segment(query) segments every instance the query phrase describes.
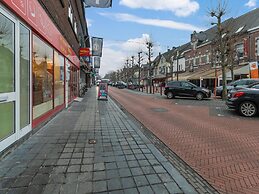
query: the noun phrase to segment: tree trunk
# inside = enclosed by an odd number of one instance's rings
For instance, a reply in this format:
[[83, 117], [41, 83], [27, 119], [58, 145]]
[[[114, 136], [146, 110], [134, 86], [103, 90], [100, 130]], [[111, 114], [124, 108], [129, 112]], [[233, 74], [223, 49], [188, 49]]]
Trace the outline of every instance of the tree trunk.
[[222, 84], [223, 88], [222, 95], [222, 100], [226, 100], [227, 98], [227, 89], [226, 84], [227, 86], [226, 73], [226, 66], [225, 63], [222, 67]]

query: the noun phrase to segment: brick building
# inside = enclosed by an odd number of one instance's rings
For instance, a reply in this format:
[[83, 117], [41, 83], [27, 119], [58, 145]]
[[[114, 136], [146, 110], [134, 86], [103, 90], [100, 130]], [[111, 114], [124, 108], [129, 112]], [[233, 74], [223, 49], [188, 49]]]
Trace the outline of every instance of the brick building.
[[[258, 8], [239, 17], [228, 19], [222, 23], [224, 31], [222, 35], [223, 40], [226, 44], [228, 69], [227, 74], [227, 78], [228, 82], [234, 79], [246, 78], [250, 77], [249, 63], [258, 61], [259, 57], [259, 10]], [[198, 85], [207, 87], [211, 89], [215, 88], [215, 78], [217, 82], [217, 86], [221, 84], [222, 79], [221, 70], [218, 64], [219, 57], [218, 54], [218, 44], [217, 27], [215, 26], [205, 31], [192, 34], [189, 42], [179, 47], [178, 50], [185, 45], [186, 45], [184, 49], [182, 49], [182, 58], [185, 62], [185, 70], [179, 73], [179, 80], [188, 80]], [[169, 79], [174, 79], [176, 72], [176, 63], [173, 63], [171, 68], [173, 70]], [[172, 57], [178, 49], [172, 49], [160, 55], [165, 55], [169, 52]], [[158, 56], [157, 58], [161, 58], [156, 63], [156, 69], [159, 69], [159, 63], [161, 67], [163, 57]], [[169, 67], [170, 61], [166, 59], [167, 67]]]
[[81, 66], [86, 66], [84, 61], [79, 58], [79, 49], [82, 47], [89, 47], [89, 39], [87, 25], [85, 19], [85, 12], [82, 0], [75, 1], [65, 0], [51, 0], [47, 1], [41, 0], [2, 0], [0, 4], [0, 116], [1, 130], [0, 137], [0, 153], [12, 144], [44, 123], [64, 108], [68, 106], [78, 95], [80, 72]]

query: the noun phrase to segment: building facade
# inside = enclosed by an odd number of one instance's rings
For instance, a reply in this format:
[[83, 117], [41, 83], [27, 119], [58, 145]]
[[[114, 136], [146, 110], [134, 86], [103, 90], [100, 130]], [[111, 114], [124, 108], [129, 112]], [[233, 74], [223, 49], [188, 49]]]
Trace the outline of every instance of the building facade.
[[80, 62], [79, 55], [79, 48], [89, 46], [87, 27], [84, 15], [84, 9], [82, 1], [56, 0], [47, 1], [29, 0], [2, 0], [0, 4], [0, 124], [0, 153], [2, 151], [49, 119], [71, 103], [78, 95]]

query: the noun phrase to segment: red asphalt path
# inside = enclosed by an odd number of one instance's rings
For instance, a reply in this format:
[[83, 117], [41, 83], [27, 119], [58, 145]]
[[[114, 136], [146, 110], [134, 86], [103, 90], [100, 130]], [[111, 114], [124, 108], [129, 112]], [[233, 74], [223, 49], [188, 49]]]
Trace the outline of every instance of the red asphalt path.
[[[209, 108], [205, 106], [194, 106], [177, 105], [171, 102], [173, 100], [155, 98], [154, 96], [141, 95], [115, 88], [110, 88], [109, 95], [116, 99], [120, 104], [146, 127], [150, 130], [174, 152], [221, 193], [255, 193], [259, 194], [259, 119], [256, 118], [251, 120], [212, 116], [209, 113]], [[167, 109], [167, 112], [153, 112], [153, 108], [160, 108]]]

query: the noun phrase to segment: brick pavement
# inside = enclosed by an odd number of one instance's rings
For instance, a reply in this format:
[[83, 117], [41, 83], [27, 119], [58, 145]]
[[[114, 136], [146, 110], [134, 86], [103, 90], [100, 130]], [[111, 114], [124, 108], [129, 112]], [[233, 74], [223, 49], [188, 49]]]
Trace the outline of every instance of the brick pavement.
[[[113, 87], [109, 94], [114, 98], [128, 111], [133, 115], [146, 127], [151, 131], [174, 152], [212, 185], [222, 193], [259, 193], [259, 164], [258, 160], [259, 146], [259, 121], [258, 117], [249, 119], [238, 116], [230, 111], [225, 111], [222, 104], [216, 108], [212, 109], [209, 105], [210, 101], [207, 103], [189, 100], [182, 100], [176, 99], [172, 100], [150, 95], [138, 95], [138, 93], [126, 90], [119, 90]], [[163, 112], [154, 112], [154, 108], [167, 110]], [[218, 111], [227, 115], [213, 114]]]
[[120, 109], [111, 99], [107, 101], [96, 101], [96, 93], [94, 89], [90, 89], [82, 102], [76, 102], [68, 109], [63, 111], [58, 115], [44, 127], [32, 136], [6, 157], [0, 161], [0, 193], [29, 193], [33, 194], [40, 193], [63, 193], [79, 193], [127, 193], [131, 194], [138, 193], [188, 193], [193, 194], [197, 193], [194, 189], [171, 163], [161, 153], [145, 135], [140, 130], [137, 124], [125, 114]]

